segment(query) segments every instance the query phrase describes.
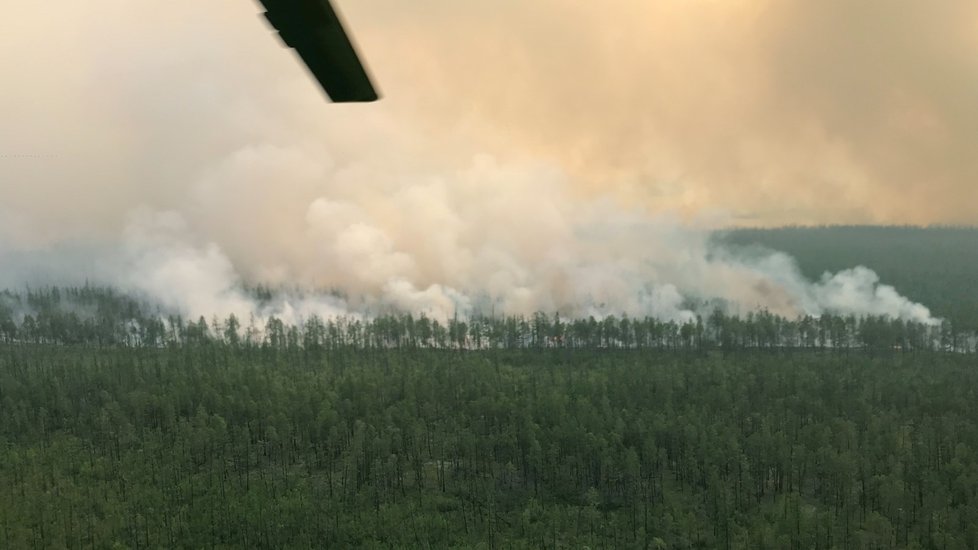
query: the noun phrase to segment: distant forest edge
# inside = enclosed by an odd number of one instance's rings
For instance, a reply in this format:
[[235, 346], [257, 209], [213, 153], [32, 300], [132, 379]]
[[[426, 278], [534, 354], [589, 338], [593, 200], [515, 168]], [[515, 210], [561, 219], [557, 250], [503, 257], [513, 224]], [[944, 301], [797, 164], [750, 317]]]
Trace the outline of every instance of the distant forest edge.
[[870, 268], [880, 276], [881, 282], [895, 287], [903, 295], [930, 308], [934, 315], [949, 320], [960, 329], [978, 330], [978, 228], [951, 226], [917, 227], [907, 226], [842, 226], [798, 227], [767, 229], [736, 229], [716, 234], [716, 241], [744, 252], [753, 245], [786, 252], [795, 258], [802, 273], [810, 279], [817, 280], [825, 271], [834, 272], [860, 265]]
[[[889, 318], [828, 315], [790, 319], [762, 311], [736, 317], [717, 309], [685, 324], [648, 318], [569, 318], [550, 313], [521, 316], [478, 316], [440, 321], [422, 314], [387, 314], [368, 319], [352, 316], [325, 319], [313, 316], [293, 323], [275, 316], [245, 319], [232, 316], [189, 319], [111, 288], [98, 286], [33, 288], [20, 291], [0, 291], [0, 342], [8, 342], [143, 347], [207, 343], [247, 347], [298, 348], [439, 348], [448, 349], [523, 348], [734, 349], [761, 349], [766, 348], [938, 350], [976, 352], [978, 341], [978, 227], [827, 226], [729, 230], [714, 234], [716, 244], [745, 257], [764, 249], [782, 251], [794, 257], [802, 273], [812, 281], [824, 274], [863, 265], [877, 272], [883, 284], [892, 285], [905, 296], [930, 308], [944, 322], [939, 326], [926, 326]], [[257, 305], [273, 300], [273, 291], [261, 286], [248, 289]]]
[[741, 317], [728, 315], [719, 309], [688, 324], [644, 318], [619, 317], [567, 319], [554, 314], [439, 320], [422, 315], [390, 314], [367, 319], [351, 316], [328, 318], [313, 316], [293, 325], [275, 317], [242, 320], [235, 317], [188, 320], [178, 315], [161, 314], [159, 310], [109, 288], [87, 286], [71, 288], [50, 287], [21, 293], [0, 292], [0, 343], [143, 347], [216, 345], [234, 347], [284, 350], [363, 349], [640, 349], [686, 351], [761, 349], [946, 351], [978, 353], [978, 332], [961, 329], [949, 321], [933, 326], [888, 318], [827, 315], [789, 319], [763, 311]]
[[[187, 319], [109, 287], [0, 289], [0, 495], [0, 548], [429, 548], [882, 549], [978, 549], [978, 383], [976, 327], [940, 309], [930, 292], [966, 302], [973, 278], [947, 275], [978, 273], [964, 237], [929, 261], [919, 241], [887, 263], [834, 259], [860, 240], [827, 230], [821, 261], [774, 240], [823, 230], [738, 231], [721, 236], [748, 248], [755, 242], [794, 253], [807, 276], [863, 263], [946, 319], [933, 326], [879, 317], [830, 316], [787, 319], [763, 311], [736, 318], [718, 309], [689, 323], [622, 317], [571, 319], [549, 314], [440, 320], [415, 314], [307, 318], [292, 324], [275, 317]], [[915, 289], [895, 267], [943, 274]], [[272, 299], [266, 288], [251, 289], [258, 304]]]

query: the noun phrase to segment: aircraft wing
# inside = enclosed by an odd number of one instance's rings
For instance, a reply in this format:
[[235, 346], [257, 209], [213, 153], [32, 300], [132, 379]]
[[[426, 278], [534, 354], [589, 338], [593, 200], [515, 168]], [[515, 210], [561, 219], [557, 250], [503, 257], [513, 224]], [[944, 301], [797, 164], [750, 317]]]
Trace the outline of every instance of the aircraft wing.
[[364, 102], [377, 100], [378, 96], [362, 63], [338, 16], [328, 0], [260, 0], [266, 10], [265, 17], [278, 32], [284, 43], [295, 50], [332, 100], [336, 102]]

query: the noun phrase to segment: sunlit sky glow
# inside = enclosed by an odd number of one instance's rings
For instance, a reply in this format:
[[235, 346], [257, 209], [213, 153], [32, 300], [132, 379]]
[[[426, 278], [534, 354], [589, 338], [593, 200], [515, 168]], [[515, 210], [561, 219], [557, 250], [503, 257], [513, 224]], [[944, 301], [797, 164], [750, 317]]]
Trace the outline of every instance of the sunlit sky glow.
[[385, 98], [368, 106], [329, 106], [289, 52], [276, 44], [257, 3], [244, 0], [174, 1], [66, 0], [8, 6], [0, 46], [4, 85], [0, 90], [4, 231], [34, 236], [118, 227], [136, 204], [167, 208], [184, 200], [189, 187], [221, 156], [250, 145], [292, 147], [298, 142], [319, 142], [340, 168], [382, 162], [393, 170], [419, 171], [462, 165], [474, 154], [487, 154], [502, 162], [541, 162], [564, 171], [575, 194], [611, 196], [651, 211], [690, 217], [718, 215], [725, 223], [973, 223], [978, 221], [978, 23], [978, 5], [973, 2], [700, 0], [519, 1], [369, 0], [337, 1]]

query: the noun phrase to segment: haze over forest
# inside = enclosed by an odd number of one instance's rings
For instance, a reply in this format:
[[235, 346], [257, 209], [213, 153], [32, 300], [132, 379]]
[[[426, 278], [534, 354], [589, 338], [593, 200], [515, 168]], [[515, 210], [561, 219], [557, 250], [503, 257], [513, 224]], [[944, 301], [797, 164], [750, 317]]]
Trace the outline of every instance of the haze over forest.
[[293, 52], [282, 47], [254, 0], [52, 0], [6, 5], [0, 43], [0, 542], [4, 548], [529, 548], [966, 550], [978, 548], [978, 292], [978, 2], [897, 0], [335, 0], [383, 97], [374, 104], [330, 104]]
[[804, 277], [788, 256], [773, 252], [743, 258], [710, 241], [712, 229], [741, 225], [852, 223], [974, 224], [975, 220], [978, 124], [971, 102], [977, 91], [976, 7], [964, 1], [931, 6], [876, 0], [853, 7], [843, 2], [705, 1], [522, 2], [508, 1], [339, 2], [384, 99], [371, 105], [329, 105], [302, 67], [259, 17], [258, 4], [240, 1], [131, 3], [115, 0], [51, 5], [18, 4], [8, 15], [12, 26], [0, 39], [6, 83], [0, 93], [5, 123], [0, 138], [3, 199], [0, 203], [0, 287], [92, 281], [148, 296], [192, 316], [255, 312], [243, 285], [330, 289], [344, 297], [279, 304], [273, 313], [333, 314], [395, 308], [443, 317], [480, 310], [525, 314], [540, 310], [577, 315], [632, 314], [679, 320], [690, 318], [689, 299], [726, 301], [737, 311], [765, 308], [782, 315], [883, 314], [934, 323], [931, 312], [856, 263]]

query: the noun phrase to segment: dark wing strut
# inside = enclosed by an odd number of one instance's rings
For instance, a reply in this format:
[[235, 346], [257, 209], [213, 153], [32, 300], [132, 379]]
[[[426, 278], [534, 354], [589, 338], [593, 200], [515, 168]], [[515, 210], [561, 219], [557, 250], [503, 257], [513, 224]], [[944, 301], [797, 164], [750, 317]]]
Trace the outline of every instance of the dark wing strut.
[[284, 43], [289, 47], [294, 48], [330, 98], [335, 102], [364, 102], [378, 100], [378, 95], [371, 82], [369, 77], [344, 29], [341, 21], [328, 0], [260, 0], [266, 10], [265, 17], [278, 32]]

